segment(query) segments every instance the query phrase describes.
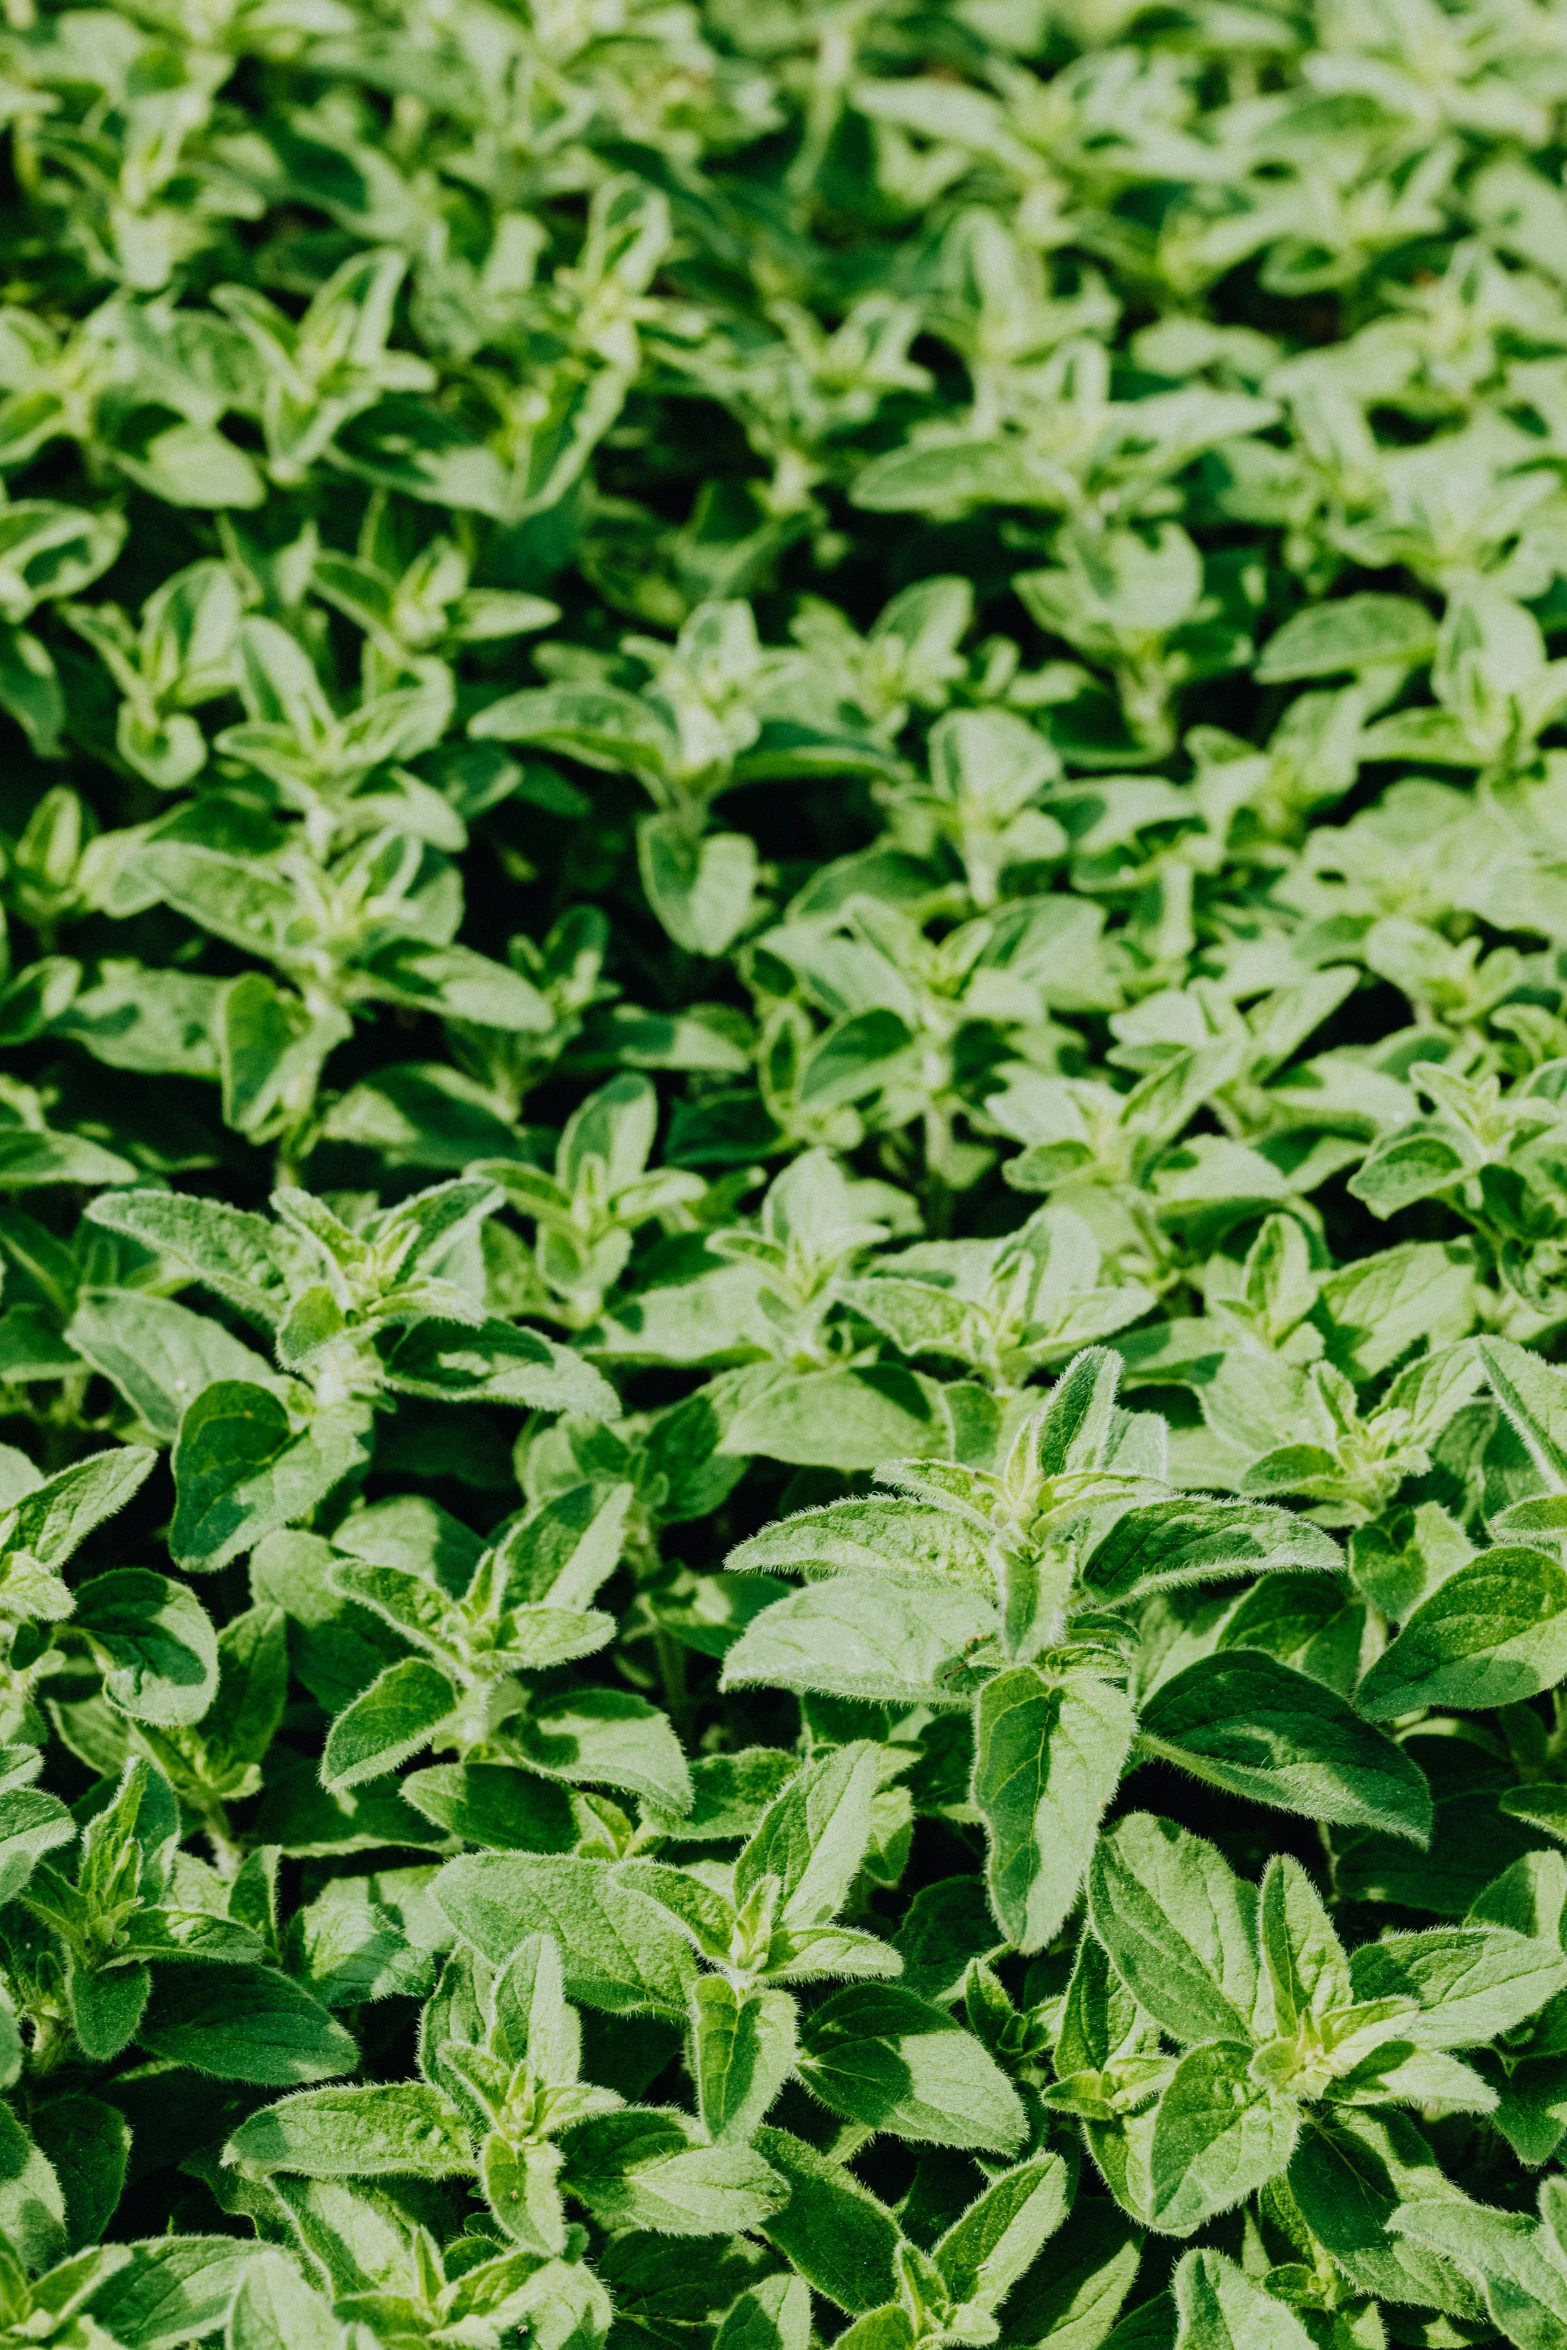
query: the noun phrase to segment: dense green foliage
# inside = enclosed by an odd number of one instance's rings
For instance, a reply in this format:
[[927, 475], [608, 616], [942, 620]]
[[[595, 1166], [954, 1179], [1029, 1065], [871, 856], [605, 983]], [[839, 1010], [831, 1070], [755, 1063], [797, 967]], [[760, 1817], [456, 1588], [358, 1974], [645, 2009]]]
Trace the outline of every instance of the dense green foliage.
[[113, 10], [10, 0], [0, 53], [9, 178], [0, 224], [0, 889], [9, 939], [0, 1024], [0, 2350], [812, 2350], [1455, 2350], [1567, 2340], [1567, 821], [1567, 4], [1520, 0], [124, 0]]

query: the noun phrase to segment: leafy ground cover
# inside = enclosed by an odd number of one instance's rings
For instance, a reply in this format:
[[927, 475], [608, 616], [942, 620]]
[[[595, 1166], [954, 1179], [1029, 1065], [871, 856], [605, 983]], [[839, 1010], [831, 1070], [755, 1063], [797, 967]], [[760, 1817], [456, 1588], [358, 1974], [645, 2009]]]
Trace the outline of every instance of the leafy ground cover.
[[10, 178], [0, 222], [0, 885], [10, 942], [0, 1017], [0, 2344], [72, 2350], [985, 2350], [1567, 2350], [1567, 798], [1567, 12], [1539, 0], [123, 0], [115, 10], [10, 2], [0, 59]]

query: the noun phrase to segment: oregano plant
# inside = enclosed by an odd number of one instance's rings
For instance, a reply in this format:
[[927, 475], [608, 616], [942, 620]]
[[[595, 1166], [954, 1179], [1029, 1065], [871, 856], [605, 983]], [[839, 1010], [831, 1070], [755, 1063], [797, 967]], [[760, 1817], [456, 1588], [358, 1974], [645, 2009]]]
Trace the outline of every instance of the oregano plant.
[[1567, 15], [1562, 0], [766, 0], [11, 1], [0, 50], [0, 2350], [1567, 2350]]

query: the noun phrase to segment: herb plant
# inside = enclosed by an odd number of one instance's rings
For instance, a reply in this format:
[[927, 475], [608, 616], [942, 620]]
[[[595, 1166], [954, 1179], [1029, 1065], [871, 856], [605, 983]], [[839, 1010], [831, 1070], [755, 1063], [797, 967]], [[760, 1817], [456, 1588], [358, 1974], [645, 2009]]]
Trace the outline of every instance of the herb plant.
[[1567, 6], [1532, 0], [10, 0], [0, 41], [7, 179], [0, 252], [0, 2350], [1567, 2350]]

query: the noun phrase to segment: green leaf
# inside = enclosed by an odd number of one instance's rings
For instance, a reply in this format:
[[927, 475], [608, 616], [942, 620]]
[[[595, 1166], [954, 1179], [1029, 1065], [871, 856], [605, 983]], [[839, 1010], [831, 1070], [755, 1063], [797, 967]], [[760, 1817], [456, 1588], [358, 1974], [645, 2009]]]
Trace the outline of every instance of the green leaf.
[[291, 2261], [280, 2253], [270, 2259], [253, 2259], [243, 2273], [228, 2314], [225, 2350], [338, 2350], [341, 2334], [329, 2304], [306, 2284]]
[[1157, 2227], [1182, 2235], [1239, 2203], [1284, 2171], [1294, 2148], [1300, 2112], [1292, 2099], [1252, 2077], [1250, 2044], [1219, 2042], [1192, 2049], [1182, 2060], [1158, 2100], [1148, 2153], [1149, 2217]]
[[1499, 1404], [1541, 1474], [1549, 1491], [1567, 1490], [1567, 1378], [1526, 1349], [1510, 1341], [1487, 1338], [1476, 1342], [1486, 1375]]
[[742, 2294], [726, 2314], [715, 2338], [714, 2350], [807, 2350], [811, 2323], [810, 2294], [802, 2278], [785, 2272], [762, 2279], [754, 2288]]
[[51, 1132], [26, 1126], [0, 1127], [0, 1191], [15, 1191], [39, 1187], [68, 1185], [97, 1187], [131, 1181], [137, 1171], [129, 1161], [76, 1134]]
[[171, 1443], [188, 1403], [217, 1381], [264, 1381], [269, 1365], [218, 1322], [168, 1298], [115, 1289], [84, 1289], [65, 1335], [78, 1353], [113, 1382], [154, 1436]]
[[338, 1006], [326, 1006], [317, 1012], [258, 972], [248, 972], [228, 985], [221, 999], [215, 1025], [225, 1124], [258, 1142], [296, 1123], [314, 1095], [326, 1056], [351, 1033], [351, 1024]]
[[1230, 1792], [1329, 1822], [1385, 1829], [1423, 1845], [1432, 1831], [1430, 1790], [1418, 1766], [1387, 1736], [1363, 1721], [1335, 1691], [1259, 1651], [1234, 1650], [1199, 1660], [1161, 1684], [1144, 1706], [1140, 1733], [1145, 1749]]
[[1529, 2216], [1444, 2197], [1402, 2203], [1391, 2216], [1390, 2226], [1400, 2238], [1458, 2260], [1479, 2280], [1491, 2319], [1520, 2350], [1560, 2350], [1567, 2341], [1567, 2264], [1551, 2232]]
[[1359, 1672], [1366, 1622], [1365, 1602], [1351, 1595], [1345, 1577], [1286, 1572], [1261, 1578], [1228, 1612], [1215, 1645], [1221, 1650], [1261, 1650], [1348, 1697]]
[[134, 1718], [163, 1727], [193, 1724], [204, 1716], [218, 1687], [219, 1657], [217, 1636], [205, 1611], [187, 1587], [144, 1569], [124, 1567], [93, 1579], [78, 1590], [73, 1623], [105, 1661], [104, 1688], [109, 1699]]
[[3, 1528], [9, 1548], [24, 1550], [46, 1570], [60, 1569], [95, 1528], [123, 1508], [148, 1477], [157, 1460], [156, 1454], [142, 1446], [123, 1446], [97, 1452], [44, 1480], [38, 1481], [11, 1502], [9, 1523]]
[[1343, 1556], [1329, 1535], [1293, 1513], [1263, 1504], [1191, 1498], [1149, 1504], [1123, 1512], [1089, 1555], [1082, 1569], [1085, 1583], [1109, 1600], [1162, 1586], [1266, 1570], [1299, 1569], [1338, 1570]]
[[31, 632], [0, 622], [0, 705], [23, 729], [34, 752], [41, 758], [56, 758], [67, 714], [65, 697], [56, 667], [45, 645]]
[[1046, 2153], [999, 2175], [936, 2243], [932, 2258], [954, 2303], [976, 2303], [985, 2311], [995, 2311], [1033, 2264], [1044, 2243], [1060, 2228], [1072, 2203], [1071, 2176], [1067, 2161], [1058, 2153]]
[[480, 2149], [480, 2176], [489, 2209], [509, 2237], [533, 2254], [546, 2256], [563, 2251], [566, 2241], [565, 2217], [558, 2181], [564, 2156], [554, 2143], [529, 2142], [518, 2146], [492, 2131]]
[[74, 2253], [98, 2242], [114, 2216], [124, 2186], [132, 2134], [123, 2114], [100, 2098], [69, 2091], [44, 2103], [33, 2114], [31, 2128], [40, 2151], [52, 2166], [62, 2194], [68, 2246]]
[[1435, 2196], [1461, 2209], [1465, 2198], [1448, 2180], [1414, 2123], [1398, 2112], [1369, 2113], [1317, 2108], [1306, 2113], [1287, 2183], [1305, 2221], [1354, 2288], [1398, 2303], [1417, 2302], [1468, 2320], [1482, 2317], [1484, 2307], [1472, 2281], [1448, 2252], [1394, 2235], [1391, 2218], [1401, 2204]]
[[123, 2350], [174, 2350], [174, 2346], [215, 2331], [223, 2324], [236, 2290], [252, 2262], [272, 2256], [258, 2243], [226, 2235], [184, 2236], [169, 2234], [132, 2244], [130, 2261], [110, 2276], [106, 2284], [92, 2296], [91, 2317]]
[[525, 1035], [547, 1031], [552, 1023], [548, 1002], [531, 983], [516, 971], [458, 944], [435, 945], [403, 938], [373, 953], [362, 967], [367, 993], [406, 1009]]
[[1011, 1942], [1024, 1952], [1040, 1949], [1059, 1931], [1076, 1898], [1096, 1840], [1102, 1813], [1115, 1793], [1136, 1726], [1131, 1702], [1118, 1687], [1083, 1673], [1063, 1682], [1029, 1664], [999, 1675], [983, 1687], [976, 1704], [973, 1798], [989, 1829], [988, 1887], [995, 1916]]
[[679, 1743], [666, 1717], [644, 1699], [622, 1690], [583, 1687], [540, 1700], [508, 1727], [517, 1753], [533, 1771], [571, 1783], [599, 1783], [628, 1789], [673, 1813], [683, 1813], [691, 1803], [691, 1780]]
[[1395, 1638], [1367, 1674], [1355, 1696], [1358, 1709], [1374, 1719], [1389, 1719], [1431, 1704], [1480, 1711], [1525, 1700], [1567, 1677], [1567, 1570], [1544, 1551], [1517, 1545], [1504, 1545], [1484, 1552], [1447, 1579], [1408, 1616]]
[[1351, 671], [1412, 668], [1430, 661], [1437, 647], [1437, 623], [1425, 607], [1406, 597], [1362, 592], [1311, 606], [1295, 615], [1271, 635], [1255, 671], [1261, 683], [1274, 683]]
[[787, 2189], [760, 2152], [737, 2143], [703, 2144], [697, 2126], [677, 2111], [634, 2109], [595, 2117], [567, 2134], [564, 2143], [567, 2189], [583, 2201], [602, 2225], [640, 2227], [678, 2236], [726, 2235], [765, 2223], [785, 2200]]
[[160, 1968], [153, 1996], [137, 2030], [139, 2041], [156, 2055], [218, 2078], [276, 2088], [329, 2078], [356, 2068], [359, 2054], [354, 2040], [300, 1984], [273, 1969], [248, 1965], [222, 1968], [167, 1966]]
[[642, 818], [637, 831], [638, 866], [649, 903], [668, 936], [685, 951], [713, 958], [725, 953], [750, 917], [758, 866], [756, 846], [747, 834], [727, 833], [694, 838], [686, 820], [677, 815], [656, 815]]
[[286, 1311], [290, 1264], [276, 1230], [264, 1218], [228, 1207], [219, 1201], [154, 1190], [112, 1193], [92, 1203], [91, 1222], [141, 1244], [156, 1256], [167, 1255], [251, 1320], [269, 1327]]
[[1129, 1815], [1100, 1840], [1088, 1875], [1092, 1924], [1128, 1990], [1145, 2011], [1182, 2041], [1250, 2040], [1257, 1987], [1254, 1929], [1256, 1898], [1212, 1846], [1167, 1821], [1142, 1813]]
[[1175, 2350], [1306, 2350], [1313, 2337], [1288, 2304], [1268, 2291], [1234, 2261], [1214, 2249], [1185, 2253], [1175, 2271], [1174, 2290], [1179, 2318]]
[[449, 1862], [435, 1880], [434, 1897], [454, 1928], [493, 1964], [502, 1965], [525, 1934], [553, 1934], [561, 1953], [568, 1997], [615, 2014], [653, 2014], [684, 2020], [697, 1965], [687, 1940], [649, 1897], [618, 1881], [605, 1864], [585, 1858], [477, 1855]]
[[24, 1889], [37, 1861], [49, 1851], [74, 1840], [76, 1823], [60, 1799], [42, 1790], [26, 1786], [10, 1786], [0, 1793], [0, 1900], [10, 1901]]
[[701, 1977], [692, 1988], [693, 2069], [700, 2119], [713, 2140], [746, 2142], [766, 2116], [793, 2067], [796, 2053], [796, 2013], [793, 2000], [784, 1991], [763, 1989], [742, 1992], [719, 1974]]
[[418, 1322], [393, 1344], [382, 1359], [387, 1384], [397, 1391], [435, 1401], [512, 1404], [531, 1410], [579, 1414], [596, 1420], [617, 1417], [618, 1401], [608, 1382], [576, 1353], [528, 1328], [494, 1320], [470, 1329], [432, 1320]]
[[744, 1902], [768, 1876], [778, 1880], [779, 1916], [784, 1923], [806, 1927], [827, 1923], [843, 1905], [863, 1863], [872, 1836], [882, 1759], [879, 1749], [868, 1740], [854, 1740], [798, 1768], [768, 1807], [735, 1862], [734, 1889], [737, 1901]]
[[1075, 2202], [1072, 2215], [1046, 2259], [1037, 2263], [1009, 2304], [1006, 2315], [1007, 2333], [1016, 2339], [1034, 2342], [1052, 2341], [1053, 2350], [1096, 2350], [1112, 2334], [1141, 2262], [1142, 2236], [1130, 2220], [1109, 2198], [1081, 2194]]
[[755, 2147], [788, 2190], [788, 2198], [765, 2222], [763, 2232], [813, 2289], [852, 2314], [882, 2306], [896, 2291], [895, 2257], [901, 2238], [896, 2219], [849, 2171], [787, 2132], [764, 2126], [755, 2133]]
[[1272, 2025], [1275, 2036], [1292, 2036], [1306, 2019], [1318, 2021], [1331, 2010], [1349, 2006], [1356, 1998], [1350, 1965], [1321, 1897], [1299, 1862], [1289, 1855], [1275, 1855], [1266, 1868], [1259, 1894], [1257, 1928], [1259, 1951], [1272, 1996]]
[[44, 2268], [59, 2258], [66, 2248], [66, 2211], [60, 2183], [43, 2153], [8, 2107], [0, 2115], [0, 2225], [13, 2258], [33, 2269]]
[[1025, 2132], [1025, 2115], [1014, 2090], [978, 2040], [948, 2014], [894, 1983], [866, 1983], [846, 1986], [812, 2011], [802, 2030], [798, 2074], [829, 2109], [861, 2126], [929, 2143], [1004, 2152], [1015, 2151]]
[[893, 1701], [951, 1703], [961, 1695], [970, 1653], [995, 1640], [998, 1628], [994, 1607], [968, 1591], [915, 1592], [848, 1577], [812, 1586], [781, 1600], [752, 1620], [724, 1659], [724, 1687], [763, 1685]]
[[1513, 2029], [1567, 1984], [1567, 1955], [1558, 1944], [1496, 1926], [1441, 1927], [1426, 1933], [1389, 1935], [1356, 1949], [1350, 1964], [1354, 1995], [1360, 2001], [1398, 1997], [1417, 2000], [1423, 2012], [1402, 2029], [1418, 2044], [1432, 2048], [1477, 2046]]
[[563, 1788], [507, 1763], [438, 1764], [406, 1775], [399, 1784], [400, 1795], [437, 1826], [473, 1844], [502, 1851], [569, 1852], [577, 1839], [570, 1799]]
[[331, 1724], [322, 1757], [322, 1784], [333, 1793], [383, 1775], [425, 1747], [459, 1702], [454, 1682], [422, 1658], [412, 1657], [389, 1667]]
[[1460, 1140], [1444, 1132], [1410, 1127], [1379, 1138], [1346, 1187], [1379, 1218], [1388, 1218], [1418, 1201], [1437, 1196], [1462, 1181], [1471, 1169]]
[[106, 2062], [116, 2056], [134, 2039], [150, 1994], [151, 1978], [147, 1966], [138, 1964], [93, 1970], [73, 1956], [65, 1979], [72, 2027], [84, 2054], [93, 2061]]
[[694, 1800], [689, 1814], [666, 1813], [644, 1804], [644, 1816], [667, 1842], [703, 1844], [752, 1834], [769, 1806], [799, 1768], [798, 1758], [776, 1748], [752, 1747], [695, 1759], [689, 1767]]
[[873, 460], [860, 471], [851, 493], [856, 506], [879, 512], [955, 511], [968, 504], [986, 503], [1034, 505], [1050, 501], [1048, 489], [1027, 461], [1026, 452], [1018, 445], [981, 440], [948, 442], [933, 448], [903, 447]]
[[1499, 1808], [1506, 1816], [1524, 1821], [1563, 1841], [1567, 1841], [1567, 1788], [1550, 1782], [1505, 1789], [1499, 1798]]
[[661, 772], [672, 747], [668, 730], [656, 711], [633, 695], [610, 687], [561, 685], [514, 694], [491, 704], [470, 722], [469, 733], [479, 739], [535, 743], [570, 754], [584, 763], [610, 771]]
[[271, 1533], [307, 1515], [365, 1456], [365, 1435], [358, 1413], [343, 1409], [319, 1412], [307, 1428], [296, 1434], [284, 1404], [269, 1389], [248, 1381], [220, 1380], [208, 1386], [186, 1407], [172, 1457], [178, 1503], [169, 1539], [176, 1563], [197, 1571], [214, 1571]]
[[821, 1465], [845, 1471], [876, 1468], [891, 1460], [946, 1452], [951, 1442], [938, 1383], [890, 1362], [849, 1369], [771, 1375], [743, 1397], [724, 1434], [723, 1448], [727, 1453], [755, 1454], [804, 1466]]
[[437, 2178], [473, 2173], [468, 2131], [455, 2107], [438, 2090], [419, 2082], [299, 2091], [259, 2110], [240, 2126], [225, 2146], [224, 2161], [256, 2176], [282, 2170], [321, 2180], [390, 2174]]

